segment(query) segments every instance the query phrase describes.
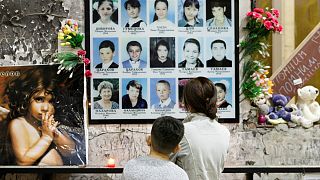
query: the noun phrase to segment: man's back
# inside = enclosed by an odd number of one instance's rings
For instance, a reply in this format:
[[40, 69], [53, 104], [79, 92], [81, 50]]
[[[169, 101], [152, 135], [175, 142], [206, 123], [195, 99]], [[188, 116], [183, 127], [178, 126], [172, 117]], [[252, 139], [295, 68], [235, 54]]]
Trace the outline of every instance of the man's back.
[[189, 179], [185, 171], [170, 161], [163, 160], [155, 158], [148, 156], [142, 156], [144, 157], [139, 157], [131, 160], [125, 165], [122, 177], [122, 180], [174, 180], [172, 179], [179, 180], [187, 180]]

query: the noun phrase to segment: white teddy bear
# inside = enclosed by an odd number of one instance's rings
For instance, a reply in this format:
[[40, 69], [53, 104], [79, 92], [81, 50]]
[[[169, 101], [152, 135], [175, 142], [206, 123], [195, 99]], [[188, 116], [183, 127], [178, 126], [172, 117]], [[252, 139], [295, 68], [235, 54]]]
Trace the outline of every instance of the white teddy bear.
[[298, 109], [300, 109], [303, 117], [300, 122], [303, 127], [307, 128], [312, 127], [314, 122], [320, 121], [320, 108], [319, 103], [315, 101], [315, 100], [319, 94], [319, 89], [318, 89], [313, 86], [306, 86], [298, 89], [297, 92], [298, 93], [297, 104]]

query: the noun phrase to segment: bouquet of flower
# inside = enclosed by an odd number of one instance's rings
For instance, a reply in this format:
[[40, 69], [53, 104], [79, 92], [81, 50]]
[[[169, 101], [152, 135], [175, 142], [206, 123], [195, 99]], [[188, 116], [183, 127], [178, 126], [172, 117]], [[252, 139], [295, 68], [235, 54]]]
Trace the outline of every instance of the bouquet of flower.
[[244, 30], [248, 32], [248, 34], [244, 40], [240, 42], [239, 46], [241, 49], [240, 53], [241, 52], [243, 51], [243, 55], [242, 57], [253, 54], [253, 53], [258, 52], [264, 57], [269, 55], [268, 51], [267, 50], [269, 46], [265, 43], [267, 39], [267, 38], [271, 32], [278, 32], [280, 33], [283, 29], [283, 27], [279, 24], [278, 19], [280, 15], [279, 10], [275, 9], [268, 10], [268, 8], [264, 9], [260, 8], [255, 8], [254, 10], [247, 13], [248, 22], [244, 28]]
[[58, 39], [60, 39], [62, 41], [61, 46], [72, 46], [70, 47], [75, 48], [80, 47], [78, 48], [83, 49], [82, 47], [82, 43], [84, 36], [78, 32], [78, 25], [77, 21], [70, 19], [66, 19], [58, 33]]
[[268, 68], [271, 68], [268, 66], [264, 66], [261, 62], [257, 61], [248, 61], [244, 66], [244, 71], [246, 72], [244, 76], [243, 82], [241, 88], [242, 91], [245, 96], [246, 97], [250, 99], [251, 101], [262, 94], [263, 96], [268, 98], [272, 96], [273, 91], [272, 89], [273, 83], [267, 76], [269, 73]]
[[[89, 59], [85, 57], [86, 53], [87, 52], [83, 49], [82, 44], [84, 37], [83, 35], [79, 33], [78, 29], [78, 25], [77, 21], [70, 19], [66, 19], [62, 24], [62, 26], [58, 34], [58, 39], [62, 41], [60, 45], [63, 46], [69, 46], [74, 49], [79, 49], [76, 54], [73, 52], [61, 52], [54, 55], [54, 63], [58, 63], [62, 64], [58, 67], [58, 71], [57, 74], [64, 70], [69, 71], [73, 70], [73, 69], [77, 64], [79, 62], [83, 62], [86, 66], [90, 63], [90, 59]], [[86, 70], [85, 75], [90, 77], [92, 75], [90, 71], [91, 70]], [[71, 78], [73, 74], [73, 72], [72, 71], [69, 77]]]

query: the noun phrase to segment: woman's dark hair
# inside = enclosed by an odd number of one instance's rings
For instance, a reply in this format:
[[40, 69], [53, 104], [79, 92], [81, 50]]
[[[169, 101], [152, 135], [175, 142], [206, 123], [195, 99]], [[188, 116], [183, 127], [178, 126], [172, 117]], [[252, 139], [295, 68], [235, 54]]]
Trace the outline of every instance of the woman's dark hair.
[[168, 42], [162, 39], [156, 43], [155, 52], [155, 57], [159, 58], [158, 57], [158, 53], [157, 52], [159, 47], [161, 46], [165, 46], [167, 49], [169, 53], [170, 48], [169, 45], [169, 43]]
[[205, 77], [198, 77], [193, 79], [189, 80], [183, 89], [183, 100], [186, 110], [192, 113], [203, 113], [209, 117], [209, 118], [214, 119], [216, 118], [217, 108], [216, 104], [217, 98], [216, 88], [212, 81]]
[[193, 38], [191, 38], [187, 39], [184, 43], [183, 50], [185, 49], [185, 45], [188, 43], [192, 43], [197, 45], [199, 53], [200, 53], [200, 45], [199, 41]]
[[[156, 11], [156, 5], [160, 2], [162, 2], [166, 4], [168, 10], [169, 6], [168, 1], [166, 0], [156, 0], [154, 4], [154, 8]], [[157, 19], [158, 21], [158, 17], [155, 12], [153, 20], [154, 23]]]
[[226, 92], [226, 88], [225, 84], [221, 83], [215, 83], [215, 86], [219, 87], [225, 92]]
[[102, 4], [102, 3], [106, 1], [109, 2], [111, 7], [112, 7], [113, 10], [114, 8], [113, 1], [111, 0], [99, 0], [98, 5], [98, 9]]
[[28, 110], [32, 96], [44, 90], [46, 94], [52, 94], [54, 100], [54, 91], [56, 87], [56, 83], [50, 70], [51, 69], [41, 67], [39, 68], [25, 72], [16, 79], [8, 83], [6, 90], [7, 97], [8, 95], [10, 112], [7, 119], [11, 120], [21, 116], [25, 116], [28, 112]]
[[198, 0], [185, 0], [184, 4], [183, 5], [183, 17], [187, 22], [187, 19], [185, 15], [185, 11], [184, 8], [187, 7], [194, 5], [199, 11], [200, 5]]
[[[115, 6], [114, 8], [113, 0], [98, 0], [98, 8], [96, 9], [94, 9], [93, 14], [93, 23], [97, 22], [100, 18], [100, 14], [99, 16], [98, 11], [99, 7], [103, 4], [102, 3], [106, 1], [109, 2], [110, 5], [113, 10], [114, 10]], [[118, 24], [118, 9], [116, 9], [112, 14], [110, 18], [114, 23]]]
[[135, 80], [131, 80], [131, 82], [130, 80], [126, 87], [126, 90], [129, 90], [130, 87], [133, 87], [139, 89], [139, 92], [138, 99], [142, 99], [142, 86], [139, 82]]
[[134, 8], [138, 8], [140, 10], [141, 5], [139, 1], [137, 0], [127, 0], [124, 4], [125, 9], [127, 9], [128, 4], [129, 5]]

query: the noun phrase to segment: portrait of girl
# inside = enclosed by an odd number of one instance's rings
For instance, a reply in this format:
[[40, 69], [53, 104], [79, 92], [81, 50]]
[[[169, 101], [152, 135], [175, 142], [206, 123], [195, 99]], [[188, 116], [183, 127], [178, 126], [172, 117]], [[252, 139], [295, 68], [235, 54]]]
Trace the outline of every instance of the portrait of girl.
[[232, 80], [231, 78], [210, 78], [210, 80], [212, 80], [216, 87], [217, 91], [217, 108], [220, 109], [228, 109], [232, 108], [232, 90], [231, 86]]
[[[178, 22], [178, 27], [202, 27], [203, 25], [203, 19], [201, 18], [200, 7], [200, 2], [202, 3], [202, 1], [194, 0], [185, 0], [182, 7], [182, 13], [179, 14], [181, 14]], [[179, 2], [181, 2], [180, 0]], [[180, 8], [179, 9], [180, 11]]]
[[[198, 40], [194, 38], [189, 38], [184, 41], [182, 48], [183, 59], [178, 65], [179, 68], [191, 68], [200, 67], [204, 67], [204, 65], [200, 59], [201, 53], [201, 48], [199, 40]], [[181, 48], [181, 43], [180, 46]]]
[[93, 31], [97, 30], [96, 29], [96, 28], [107, 27], [117, 27], [118, 21], [118, 12], [117, 3], [119, 3], [115, 0], [94, 0], [93, 3], [92, 7], [93, 9], [93, 25], [92, 23]]
[[6, 79], [1, 78], [1, 82], [6, 88], [0, 90], [2, 99], [1, 106], [8, 108], [9, 112], [5, 120], [0, 123], [2, 131], [0, 137], [1, 141], [0, 148], [1, 155], [0, 162], [3, 165], [19, 165], [24, 166], [29, 165], [53, 165], [57, 166], [64, 165], [76, 165], [85, 164], [85, 148], [83, 124], [83, 108], [82, 104], [83, 96], [83, 66], [77, 66], [71, 81], [66, 74], [62, 73], [57, 75], [57, 65], [49, 66], [22, 67], [14, 68], [20, 75]]
[[150, 47], [151, 45], [150, 52], [150, 68], [174, 68], [175, 66], [175, 51], [171, 49], [169, 44], [175, 44], [175, 38], [173, 37], [151, 37], [150, 40]]
[[145, 19], [146, 17], [146, 1], [144, 0], [124, 0], [126, 1], [122, 1], [125, 12], [123, 12], [121, 17], [123, 18], [122, 25], [124, 27], [146, 27]]
[[174, 7], [174, 1], [172, 0], [155, 0], [154, 2], [154, 6], [152, 7], [150, 7], [150, 18], [152, 18], [150, 21], [150, 27], [151, 29], [158, 28], [172, 28], [175, 26]]

